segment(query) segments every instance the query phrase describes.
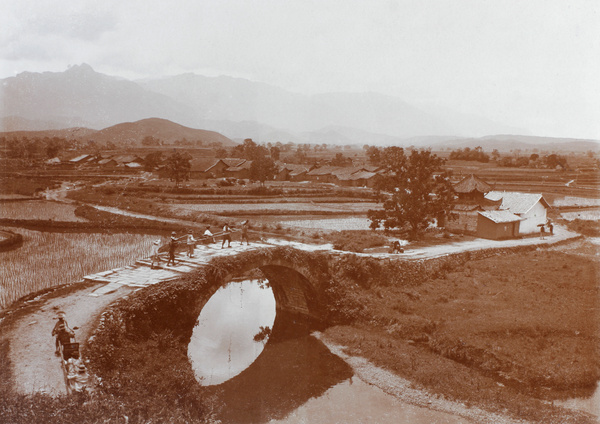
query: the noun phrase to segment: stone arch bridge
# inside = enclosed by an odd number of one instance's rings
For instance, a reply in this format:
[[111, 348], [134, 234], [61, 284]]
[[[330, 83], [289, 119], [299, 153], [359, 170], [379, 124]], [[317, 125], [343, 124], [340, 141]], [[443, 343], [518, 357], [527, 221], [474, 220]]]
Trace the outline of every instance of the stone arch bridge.
[[326, 311], [325, 292], [330, 281], [329, 274], [329, 261], [336, 255], [330, 251], [303, 251], [292, 247], [255, 244], [249, 247], [243, 246], [225, 249], [196, 250], [195, 258], [187, 258], [183, 254], [179, 256], [176, 265], [172, 267], [161, 266], [153, 268], [149, 258], [140, 260], [134, 265], [85, 276], [87, 282], [105, 283], [91, 294], [97, 296], [113, 292], [124, 286], [139, 288], [152, 286], [161, 287], [170, 282], [175, 283], [182, 281], [204, 281], [197, 286], [199, 297], [194, 308], [198, 312], [218, 289], [229, 282], [246, 277], [263, 277], [268, 279], [276, 300], [277, 309], [318, 322], [324, 317]]

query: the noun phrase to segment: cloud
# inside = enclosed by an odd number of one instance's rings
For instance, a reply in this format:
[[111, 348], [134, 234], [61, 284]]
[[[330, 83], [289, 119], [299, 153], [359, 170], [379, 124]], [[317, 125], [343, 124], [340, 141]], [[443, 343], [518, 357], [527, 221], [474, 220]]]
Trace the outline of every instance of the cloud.
[[56, 35], [71, 39], [77, 39], [89, 42], [98, 41], [102, 35], [116, 28], [117, 20], [116, 16], [112, 13], [108, 11], [103, 11], [87, 12], [83, 11], [72, 14], [58, 14], [43, 16], [38, 16], [29, 22], [29, 28], [30, 32], [41, 36]]
[[439, 0], [432, 2], [417, 0], [288, 0], [221, 0], [209, 1], [175, 0], [169, 2], [154, 0], [0, 0], [0, 78], [24, 71], [64, 70], [68, 64], [87, 62], [100, 72], [131, 78], [154, 77], [188, 72], [235, 75], [304, 93], [335, 91], [374, 91], [397, 96], [409, 102], [428, 101], [466, 113], [485, 113], [489, 118], [541, 132], [575, 133], [589, 127], [589, 134], [600, 134], [594, 117], [600, 109], [600, 83], [596, 70], [600, 65], [600, 3], [596, 0], [506, 0], [499, 2], [482, 2], [478, 0]]

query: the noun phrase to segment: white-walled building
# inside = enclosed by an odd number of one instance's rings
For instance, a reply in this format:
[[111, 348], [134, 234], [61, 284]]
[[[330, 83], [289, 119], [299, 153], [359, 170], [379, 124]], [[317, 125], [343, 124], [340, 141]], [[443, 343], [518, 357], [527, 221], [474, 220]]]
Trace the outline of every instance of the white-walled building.
[[541, 231], [539, 225], [547, 223], [547, 212], [549, 205], [541, 194], [514, 192], [490, 191], [485, 196], [485, 198], [494, 201], [502, 200], [499, 210], [506, 210], [521, 218], [519, 229], [519, 234], [529, 234]]

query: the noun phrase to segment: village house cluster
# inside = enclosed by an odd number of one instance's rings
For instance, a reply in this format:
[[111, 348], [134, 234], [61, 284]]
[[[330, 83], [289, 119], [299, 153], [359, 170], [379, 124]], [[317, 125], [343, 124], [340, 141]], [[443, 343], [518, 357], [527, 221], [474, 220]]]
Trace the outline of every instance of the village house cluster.
[[120, 170], [139, 170], [143, 169], [144, 159], [136, 155], [132, 155], [90, 154], [82, 154], [69, 159], [62, 160], [57, 157], [50, 159], [45, 162], [47, 165], [51, 165], [66, 169], [83, 169]]
[[[382, 167], [368, 165], [352, 166], [322, 166], [303, 164], [290, 164], [275, 160], [277, 171], [274, 177], [275, 181], [312, 182], [327, 183], [350, 187], [374, 187], [384, 171]], [[68, 169], [82, 169], [106, 171], [142, 171], [145, 167], [145, 159], [134, 154], [122, 155], [99, 154], [101, 155], [83, 154], [70, 159], [62, 160], [56, 158], [49, 160], [46, 164]], [[249, 179], [252, 160], [240, 158], [218, 158], [200, 157], [190, 160], [189, 180], [197, 180], [219, 178]], [[160, 178], [168, 178], [168, 171], [164, 164], [157, 166], [156, 172]]]
[[490, 185], [474, 175], [470, 175], [459, 182], [454, 187], [457, 198], [450, 217], [444, 224], [445, 228], [453, 232], [472, 234], [482, 238], [493, 239], [513, 238], [539, 232], [541, 226], [548, 223], [547, 212], [549, 205], [540, 193], [533, 193], [494, 191]]
[[[360, 187], [374, 187], [383, 170], [381, 167], [365, 165], [357, 166], [322, 166], [298, 164], [288, 164], [276, 160], [277, 171], [274, 177], [275, 181], [289, 181], [300, 182], [304, 181], [337, 184], [341, 186]], [[190, 160], [190, 179], [228, 178], [242, 179], [249, 179], [252, 160], [237, 158], [199, 158]], [[167, 170], [160, 167], [158, 171], [160, 177], [167, 177]]]

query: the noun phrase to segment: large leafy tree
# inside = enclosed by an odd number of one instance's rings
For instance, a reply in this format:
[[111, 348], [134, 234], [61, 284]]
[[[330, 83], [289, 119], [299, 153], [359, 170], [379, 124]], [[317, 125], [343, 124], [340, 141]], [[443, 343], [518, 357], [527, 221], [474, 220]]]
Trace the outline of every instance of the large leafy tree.
[[190, 161], [193, 158], [188, 154], [183, 154], [177, 151], [176, 151], [169, 156], [168, 156], [165, 162], [167, 173], [171, 181], [174, 181], [176, 187], [178, 187], [182, 181], [187, 181], [189, 178], [191, 166]]
[[249, 170], [250, 176], [250, 180], [255, 181], [260, 181], [262, 186], [266, 180], [272, 180], [277, 172], [277, 168], [273, 160], [269, 157], [260, 157], [254, 160], [253, 160]]
[[147, 171], [153, 171], [162, 163], [163, 157], [163, 153], [159, 151], [155, 152], [153, 152], [146, 155], [144, 161], [144, 170]]
[[380, 155], [382, 163], [386, 166], [387, 172], [380, 181], [378, 188], [381, 192], [383, 199], [383, 209], [375, 210], [369, 210], [368, 216], [371, 221], [371, 228], [375, 229], [382, 226], [386, 229], [398, 228], [399, 229], [408, 228], [411, 237], [416, 238], [428, 225], [441, 216], [447, 216], [451, 208], [454, 197], [454, 192], [447, 174], [440, 170], [444, 160], [426, 150], [412, 150], [409, 156], [400, 147], [389, 147], [382, 150]]
[[231, 153], [232, 157], [240, 158], [244, 158], [250, 160], [255, 160], [267, 155], [271, 152], [264, 146], [260, 145], [256, 143], [251, 139], [245, 139], [243, 143], [232, 148]]

